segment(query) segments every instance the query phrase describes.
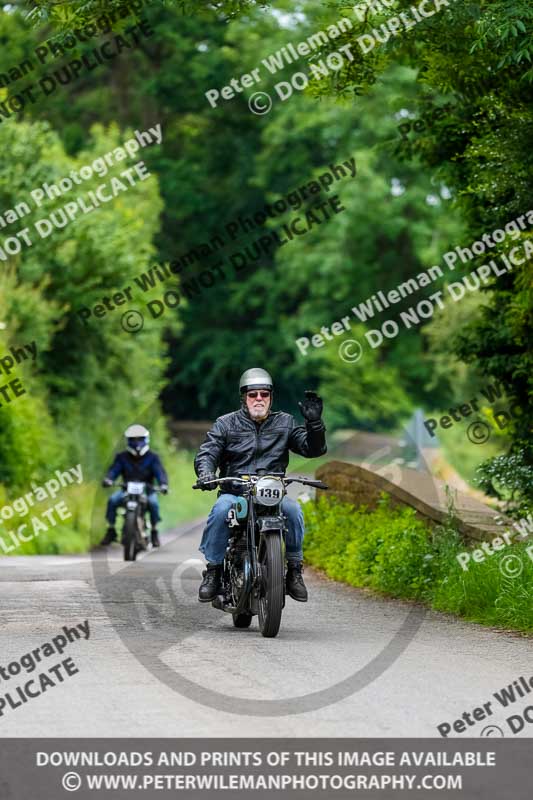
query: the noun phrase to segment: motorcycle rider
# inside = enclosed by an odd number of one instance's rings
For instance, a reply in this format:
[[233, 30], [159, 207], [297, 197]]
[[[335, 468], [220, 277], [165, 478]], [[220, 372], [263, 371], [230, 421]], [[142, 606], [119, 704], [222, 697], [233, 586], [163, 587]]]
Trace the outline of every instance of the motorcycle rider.
[[[143, 425], [133, 424], [126, 429], [125, 434], [127, 449], [116, 454], [113, 462], [102, 482], [103, 488], [112, 486], [117, 477], [121, 475], [124, 482], [141, 482], [152, 485], [155, 479], [159, 484], [163, 494], [168, 493], [168, 478], [165, 470], [158, 455], [150, 450], [149, 440], [150, 436], [149, 432]], [[109, 526], [100, 546], [107, 546], [117, 539], [115, 524], [117, 508], [122, 504], [126, 493], [121, 488], [108, 498], [106, 517]], [[158, 497], [155, 492], [149, 491], [147, 497], [151, 526], [151, 539], [153, 547], [159, 547], [160, 543], [157, 528], [157, 524], [160, 520]]]
[[[273, 382], [269, 373], [260, 367], [244, 371], [240, 379], [239, 388], [241, 403], [240, 410], [218, 417], [198, 452], [194, 464], [200, 487], [204, 490], [218, 488], [205, 482], [216, 478], [215, 471], [220, 470], [220, 477], [252, 474], [285, 473], [289, 460], [289, 450], [308, 458], [317, 457], [326, 454], [325, 427], [321, 419], [323, 402], [314, 392], [306, 391], [304, 402], [299, 404], [306, 426], [297, 426], [293, 415], [283, 412], [272, 412]], [[208, 562], [199, 591], [199, 602], [210, 602], [220, 592], [223, 564], [229, 533], [225, 520], [230, 507], [237, 499], [239, 488], [238, 484], [219, 491], [219, 496], [209, 515], [199, 548]], [[308, 596], [302, 573], [303, 564], [302, 544], [304, 533], [303, 515], [300, 506], [295, 500], [285, 497], [282, 502], [282, 510], [287, 518], [286, 553], [287, 560], [286, 591], [295, 600], [306, 603]]]

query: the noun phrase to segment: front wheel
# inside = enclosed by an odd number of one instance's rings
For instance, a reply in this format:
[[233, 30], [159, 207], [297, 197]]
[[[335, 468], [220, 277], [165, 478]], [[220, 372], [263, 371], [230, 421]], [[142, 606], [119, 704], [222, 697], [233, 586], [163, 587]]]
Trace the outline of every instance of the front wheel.
[[271, 638], [277, 636], [281, 622], [281, 618], [284, 601], [284, 559], [282, 539], [282, 535], [270, 534], [265, 537], [261, 548], [259, 558], [262, 576], [261, 596], [259, 600], [259, 625], [261, 633], [264, 637]]
[[124, 561], [135, 561], [137, 553], [137, 534], [136, 536], [137, 526], [136, 514], [133, 510], [126, 513], [123, 530]]

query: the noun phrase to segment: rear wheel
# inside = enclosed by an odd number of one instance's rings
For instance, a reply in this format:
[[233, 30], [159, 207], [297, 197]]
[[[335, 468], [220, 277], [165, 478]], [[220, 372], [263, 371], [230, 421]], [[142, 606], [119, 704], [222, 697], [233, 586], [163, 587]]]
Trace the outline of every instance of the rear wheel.
[[284, 600], [284, 564], [282, 540], [281, 534], [269, 534], [264, 540], [259, 556], [262, 578], [261, 596], [259, 602], [259, 627], [263, 636], [269, 638], [275, 637], [279, 630]]
[[246, 613], [236, 614], [233, 615], [233, 623], [236, 628], [248, 628], [252, 621], [252, 614], [244, 612]]
[[137, 553], [136, 528], [137, 524], [136, 513], [133, 511], [126, 513], [124, 524], [123, 533], [124, 560], [129, 561], [135, 561]]

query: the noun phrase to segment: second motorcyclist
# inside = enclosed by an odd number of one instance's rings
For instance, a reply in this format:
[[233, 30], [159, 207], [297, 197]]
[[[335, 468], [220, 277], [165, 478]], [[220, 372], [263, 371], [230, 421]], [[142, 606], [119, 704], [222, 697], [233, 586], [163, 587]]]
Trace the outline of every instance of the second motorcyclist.
[[[156, 453], [150, 450], [150, 433], [143, 425], [133, 424], [125, 430], [126, 450], [117, 453], [102, 483], [104, 487], [112, 486], [117, 477], [121, 476], [125, 484], [129, 481], [146, 483], [149, 488], [156, 480], [159, 484], [162, 493], [166, 494], [168, 490], [168, 477], [159, 457]], [[120, 489], [110, 496], [107, 504], [106, 519], [108, 523], [108, 529], [101, 543], [102, 546], [107, 546], [117, 539], [115, 524], [117, 509], [123, 502], [126, 493]], [[159, 547], [160, 543], [157, 528], [160, 518], [157, 494], [148, 488], [147, 499], [151, 525], [151, 539], [153, 547]]]

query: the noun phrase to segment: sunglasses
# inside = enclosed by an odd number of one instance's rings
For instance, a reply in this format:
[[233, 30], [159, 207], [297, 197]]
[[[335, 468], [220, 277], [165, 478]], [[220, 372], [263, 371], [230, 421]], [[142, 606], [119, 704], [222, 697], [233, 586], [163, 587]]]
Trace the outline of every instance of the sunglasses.
[[247, 397], [251, 399], [255, 399], [259, 396], [263, 399], [270, 397], [270, 392], [268, 391], [251, 391], [247, 392]]

